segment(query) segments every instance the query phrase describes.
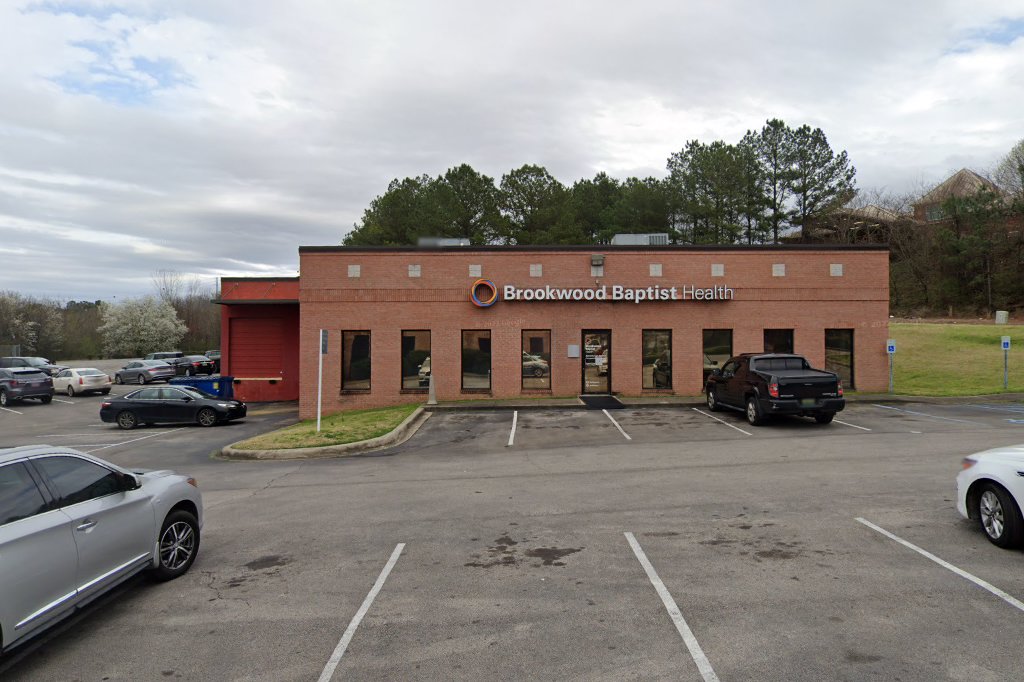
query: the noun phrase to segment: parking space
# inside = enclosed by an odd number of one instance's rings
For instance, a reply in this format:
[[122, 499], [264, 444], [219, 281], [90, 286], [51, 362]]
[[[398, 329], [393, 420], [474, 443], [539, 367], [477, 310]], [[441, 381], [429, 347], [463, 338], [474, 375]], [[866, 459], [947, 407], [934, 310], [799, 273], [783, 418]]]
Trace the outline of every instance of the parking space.
[[56, 430], [25, 431], [18, 437], [77, 438], [94, 448], [117, 439], [154, 436], [95, 454], [136, 461], [193, 459], [209, 504], [203, 549], [192, 573], [163, 587], [133, 587], [40, 646], [39, 653], [0, 668], [3, 679], [258, 679], [619, 679], [754, 680], [897, 679], [907, 680], [1014, 679], [1020, 671], [1017, 644], [1024, 635], [1024, 611], [977, 583], [857, 520], [863, 519], [1017, 600], [1024, 600], [1023, 553], [998, 549], [955, 511], [954, 479], [964, 454], [1024, 439], [1023, 425], [1013, 422], [1021, 404], [977, 402], [956, 405], [852, 403], [830, 426], [795, 418], [751, 428], [741, 414], [681, 406], [617, 410], [474, 410], [435, 413], [412, 439], [398, 447], [363, 457], [303, 462], [221, 462], [197, 457], [230, 429], [160, 428], [127, 432], [70, 421]]

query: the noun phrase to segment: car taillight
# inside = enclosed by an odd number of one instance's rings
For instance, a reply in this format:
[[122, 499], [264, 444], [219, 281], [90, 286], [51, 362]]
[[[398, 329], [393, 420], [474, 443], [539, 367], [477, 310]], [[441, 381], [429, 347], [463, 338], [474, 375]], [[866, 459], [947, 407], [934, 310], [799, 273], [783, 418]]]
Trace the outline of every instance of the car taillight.
[[78, 381], [79, 385], [84, 385], [84, 379], [81, 377], [80, 376]]
[[962, 469], [965, 470], [970, 468], [977, 464], [977, 461], [969, 457], [962, 459]]
[[201, 364], [200, 362], [193, 362], [192, 364], [193, 366], [198, 368]]
[[17, 387], [19, 384], [18, 380], [11, 380], [10, 385], [12, 387]]
[[773, 398], [779, 398], [779, 388], [777, 382], [773, 382], [768, 385], [768, 389], [769, 395]]
[[198, 484], [197, 480], [193, 477], [190, 477], [187, 479], [187, 483], [192, 486], [198, 488]]
[[837, 393], [838, 397], [842, 397], [843, 395], [843, 389], [841, 380], [837, 380]]
[[151, 368], [146, 371], [153, 373], [152, 372], [157, 372], [157, 368]]
[[107, 401], [102, 403], [101, 404], [101, 408], [104, 408], [109, 407], [113, 404], [111, 402]]

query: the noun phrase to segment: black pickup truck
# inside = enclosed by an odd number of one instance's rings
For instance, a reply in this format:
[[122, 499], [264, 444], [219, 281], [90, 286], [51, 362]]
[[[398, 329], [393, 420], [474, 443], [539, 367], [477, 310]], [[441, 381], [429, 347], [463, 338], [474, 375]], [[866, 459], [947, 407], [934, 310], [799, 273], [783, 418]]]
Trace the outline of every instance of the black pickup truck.
[[714, 412], [724, 407], [744, 411], [750, 425], [761, 425], [770, 415], [788, 415], [811, 416], [820, 424], [829, 424], [837, 413], [845, 408], [841, 381], [835, 373], [813, 369], [803, 356], [786, 354], [741, 354], [728, 360], [722, 367], [714, 370], [708, 378], [705, 388], [708, 408]]

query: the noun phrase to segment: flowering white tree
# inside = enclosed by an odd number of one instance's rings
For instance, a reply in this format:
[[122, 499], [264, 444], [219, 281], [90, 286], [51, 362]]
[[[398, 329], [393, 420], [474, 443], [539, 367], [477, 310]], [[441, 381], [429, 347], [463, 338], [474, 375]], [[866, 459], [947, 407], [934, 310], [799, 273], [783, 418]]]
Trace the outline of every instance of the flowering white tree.
[[153, 352], [174, 350], [187, 331], [186, 325], [178, 316], [173, 306], [151, 296], [112, 305], [104, 305], [102, 313], [103, 324], [97, 329], [103, 336], [104, 353], [109, 357], [137, 357]]

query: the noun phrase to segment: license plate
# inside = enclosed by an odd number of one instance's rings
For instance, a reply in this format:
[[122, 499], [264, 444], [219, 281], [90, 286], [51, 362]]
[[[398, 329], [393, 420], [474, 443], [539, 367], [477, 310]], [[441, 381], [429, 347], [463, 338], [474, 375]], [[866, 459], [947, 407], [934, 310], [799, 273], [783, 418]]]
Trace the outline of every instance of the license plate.
[[801, 406], [808, 407], [814, 406], [816, 404], [816, 400], [812, 398], [805, 398], [800, 400]]

